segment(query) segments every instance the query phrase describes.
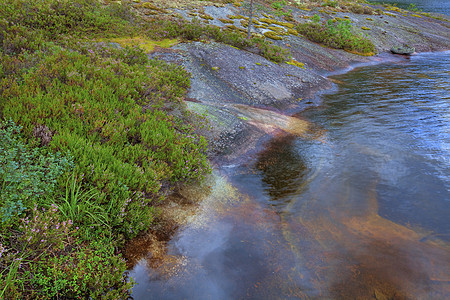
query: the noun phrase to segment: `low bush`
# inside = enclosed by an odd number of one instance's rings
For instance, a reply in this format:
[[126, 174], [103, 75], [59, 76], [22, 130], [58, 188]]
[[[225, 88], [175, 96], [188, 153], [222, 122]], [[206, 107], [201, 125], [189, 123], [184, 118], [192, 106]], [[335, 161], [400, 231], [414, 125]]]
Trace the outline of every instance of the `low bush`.
[[365, 55], [373, 55], [375, 51], [375, 47], [368, 37], [359, 32], [359, 33], [354, 30], [349, 20], [339, 20], [334, 23], [332, 19], [325, 22], [320, 22], [320, 19], [313, 22], [304, 23], [297, 25], [296, 29], [298, 32], [314, 42], [320, 43], [332, 48], [341, 49]]

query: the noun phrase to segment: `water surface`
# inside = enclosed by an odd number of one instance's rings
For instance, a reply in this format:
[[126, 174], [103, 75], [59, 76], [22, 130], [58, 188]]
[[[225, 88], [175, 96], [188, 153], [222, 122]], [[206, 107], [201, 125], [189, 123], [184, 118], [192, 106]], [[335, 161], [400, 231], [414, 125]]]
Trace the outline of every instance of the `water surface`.
[[411, 4], [414, 4], [413, 8], [426, 12], [432, 12], [450, 15], [450, 1], [444, 0], [384, 0], [380, 1], [372, 1], [376, 3], [379, 2], [393, 4], [405, 9], [411, 9]]
[[203, 200], [197, 215], [169, 241], [167, 257], [157, 267], [147, 258], [140, 261], [130, 273], [140, 283], [133, 291], [134, 299], [307, 299], [311, 298], [356, 299], [386, 298], [450, 299], [450, 81], [450, 52], [422, 54], [388, 63], [360, 68], [333, 78], [339, 83], [334, 92], [323, 96], [321, 105], [303, 112], [296, 117], [315, 123], [320, 133], [310, 138], [284, 133], [277, 133], [257, 155], [221, 168], [214, 176], [207, 192], [200, 196]]

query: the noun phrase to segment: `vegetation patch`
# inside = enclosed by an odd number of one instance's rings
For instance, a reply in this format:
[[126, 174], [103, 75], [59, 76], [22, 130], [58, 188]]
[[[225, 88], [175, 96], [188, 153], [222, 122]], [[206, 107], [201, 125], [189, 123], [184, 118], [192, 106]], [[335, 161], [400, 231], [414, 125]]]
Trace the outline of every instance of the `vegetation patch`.
[[264, 33], [264, 36], [271, 39], [276, 40], [282, 40], [282, 38], [279, 34], [279, 33], [272, 31], [268, 31]]
[[316, 14], [312, 22], [300, 24], [296, 27], [297, 31], [311, 40], [336, 49], [342, 49], [356, 53], [365, 54], [373, 54], [375, 51], [375, 46], [369, 39], [369, 38], [361, 33], [357, 33], [353, 28], [349, 20], [341, 20], [334, 22], [331, 20], [322, 23]]
[[156, 46], [163, 48], [169, 48], [179, 43], [178, 39], [164, 39], [159, 41], [155, 40], [152, 40], [142, 36], [130, 38], [125, 37], [108, 39], [111, 42], [117, 43], [123, 47], [131, 47], [136, 46], [142, 49], [145, 53], [152, 52]]
[[[126, 266], [119, 251], [125, 241], [151, 226], [157, 216], [157, 206], [173, 184], [200, 180], [209, 170], [205, 139], [195, 133], [205, 124], [202, 117], [186, 111], [183, 99], [189, 86], [189, 74], [180, 67], [157, 60], [149, 60], [145, 52], [155, 45], [169, 45], [176, 40], [165, 40], [161, 31], [153, 32], [132, 13], [127, 5], [102, 5], [96, 0], [59, 1], [55, 0], [30, 1], [20, 0], [14, 1], [0, 0], [0, 111], [0, 299], [54, 299], [59, 298], [126, 299], [132, 285], [125, 277]], [[174, 37], [202, 34], [203, 27], [194, 26]], [[236, 41], [249, 44], [236, 36]], [[235, 35], [227, 35], [229, 43]], [[100, 38], [114, 42], [100, 42]]]
[[297, 61], [293, 59], [290, 59], [292, 60], [285, 62], [288, 64], [296, 66], [300, 68], [304, 69], [305, 64]]

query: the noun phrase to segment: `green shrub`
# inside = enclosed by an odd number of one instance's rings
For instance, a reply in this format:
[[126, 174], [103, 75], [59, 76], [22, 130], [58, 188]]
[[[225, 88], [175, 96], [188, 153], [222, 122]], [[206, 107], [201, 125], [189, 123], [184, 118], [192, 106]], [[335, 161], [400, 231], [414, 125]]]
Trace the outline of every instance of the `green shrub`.
[[30, 211], [29, 216], [20, 221], [20, 227], [15, 231], [7, 244], [0, 243], [0, 274], [4, 280], [0, 281], [0, 297], [8, 299], [48, 299], [59, 298], [126, 299], [129, 295], [129, 291], [133, 283], [127, 282], [125, 274], [126, 264], [113, 247], [113, 242], [109, 237], [98, 236], [92, 241], [81, 243], [74, 238], [78, 230], [71, 220], [60, 221], [61, 216], [57, 206], [52, 206], [48, 209], [41, 209], [36, 206]]
[[310, 22], [297, 25], [296, 30], [301, 34], [305, 36], [312, 41], [320, 43], [332, 48], [341, 49], [365, 55], [373, 55], [375, 51], [375, 47], [368, 37], [360, 33], [355, 32], [349, 20], [339, 20], [334, 23], [332, 19], [325, 22]]
[[127, 6], [114, 3], [106, 6], [101, 5], [99, 1], [95, 0], [64, 0], [60, 1], [52, 0], [28, 1], [22, 0], [11, 1], [5, 0], [1, 0], [0, 3], [2, 10], [0, 10], [0, 18], [7, 18], [11, 23], [20, 24], [30, 29], [42, 29], [50, 36], [57, 34], [68, 34], [103, 32], [101, 34], [122, 32], [130, 27], [127, 22], [134, 17]]

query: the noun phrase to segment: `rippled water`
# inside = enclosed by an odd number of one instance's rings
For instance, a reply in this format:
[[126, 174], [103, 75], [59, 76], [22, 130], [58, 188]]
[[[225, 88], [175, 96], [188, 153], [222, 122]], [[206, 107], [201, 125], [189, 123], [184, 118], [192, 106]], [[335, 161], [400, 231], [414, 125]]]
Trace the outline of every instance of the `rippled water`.
[[450, 79], [450, 52], [432, 54], [422, 54], [381, 64], [359, 68], [333, 78], [338, 84], [333, 92], [322, 96], [321, 105], [302, 112], [298, 117], [315, 123], [321, 133], [310, 139], [283, 134], [272, 139], [260, 153], [237, 164], [225, 166], [216, 174], [197, 214], [189, 224], [179, 230], [168, 246], [167, 257], [155, 267], [149, 258], [141, 260], [130, 273], [139, 283], [132, 295], [137, 299], [306, 299], [312, 298], [359, 299], [405, 299], [450, 299]]
[[421, 10], [425, 12], [435, 12], [443, 14], [450, 15], [450, 1], [446, 0], [383, 0], [381, 1], [373, 1], [376, 2], [395, 4], [400, 7], [406, 9], [410, 8], [411, 3], [413, 3], [416, 9]]

